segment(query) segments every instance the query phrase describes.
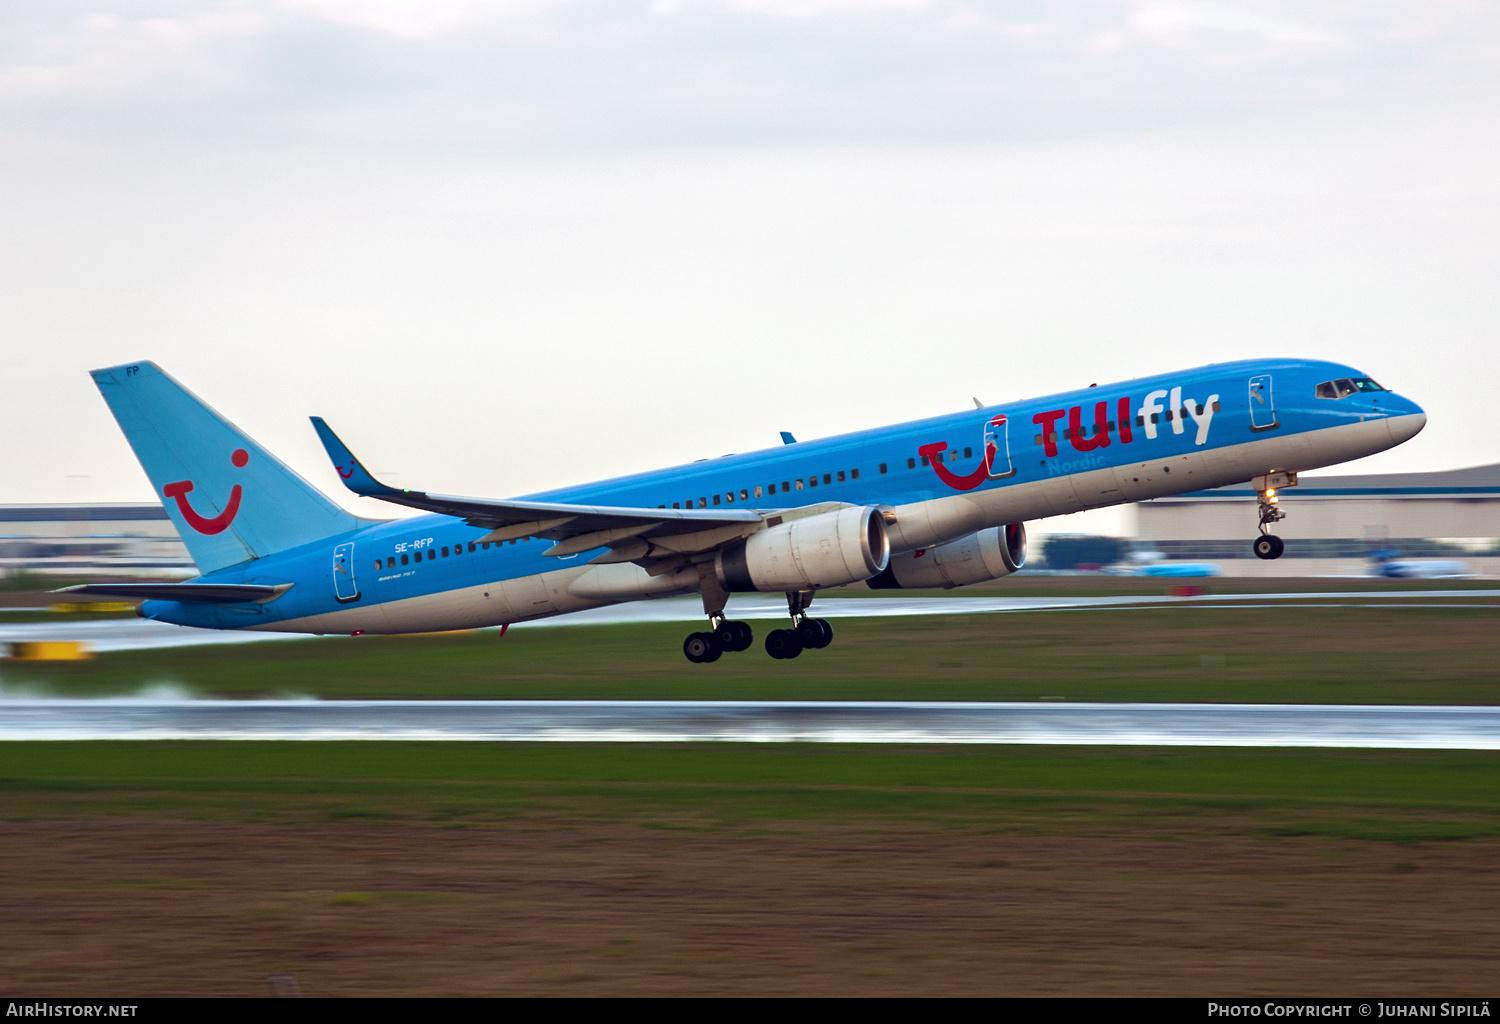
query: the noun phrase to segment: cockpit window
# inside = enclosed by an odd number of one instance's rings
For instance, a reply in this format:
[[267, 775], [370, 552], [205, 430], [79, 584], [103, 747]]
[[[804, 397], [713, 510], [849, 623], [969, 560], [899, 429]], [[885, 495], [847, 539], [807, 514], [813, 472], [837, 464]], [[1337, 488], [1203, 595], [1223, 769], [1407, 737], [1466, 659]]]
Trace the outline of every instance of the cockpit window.
[[1316, 386], [1316, 394], [1318, 398], [1337, 400], [1359, 392], [1377, 392], [1387, 390], [1372, 379], [1366, 378], [1345, 378], [1321, 383]]

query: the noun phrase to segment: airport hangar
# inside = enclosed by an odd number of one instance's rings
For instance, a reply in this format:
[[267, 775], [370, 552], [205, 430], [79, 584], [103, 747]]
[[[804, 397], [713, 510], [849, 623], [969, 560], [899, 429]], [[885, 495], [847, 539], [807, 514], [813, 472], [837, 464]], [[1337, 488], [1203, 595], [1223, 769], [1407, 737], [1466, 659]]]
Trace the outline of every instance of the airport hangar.
[[[1500, 464], [1451, 471], [1382, 475], [1303, 476], [1298, 486], [1280, 492], [1287, 517], [1274, 530], [1288, 542], [1283, 557], [1270, 562], [1254, 558], [1249, 547], [1256, 534], [1255, 494], [1247, 483], [1136, 504], [1136, 536], [1141, 547], [1154, 548], [1170, 560], [1219, 562], [1227, 575], [1300, 576], [1370, 574], [1370, 551], [1395, 548], [1406, 558], [1436, 558], [1462, 560], [1473, 574], [1500, 575]], [[194, 575], [194, 566], [160, 503], [117, 503], [80, 505], [0, 505], [0, 576], [25, 571], [67, 576], [100, 575], [177, 578]]]
[[1449, 559], [1463, 562], [1471, 574], [1500, 575], [1500, 464], [1456, 470], [1418, 473], [1316, 476], [1303, 474], [1297, 486], [1278, 492], [1286, 518], [1272, 529], [1287, 542], [1282, 558], [1266, 562], [1254, 557], [1250, 546], [1257, 533], [1255, 492], [1248, 483], [1144, 502], [1135, 506], [1137, 538], [1141, 547], [1154, 548], [1168, 559], [1219, 562], [1227, 575], [1270, 576], [1369, 575], [1372, 551], [1399, 551], [1405, 559]]

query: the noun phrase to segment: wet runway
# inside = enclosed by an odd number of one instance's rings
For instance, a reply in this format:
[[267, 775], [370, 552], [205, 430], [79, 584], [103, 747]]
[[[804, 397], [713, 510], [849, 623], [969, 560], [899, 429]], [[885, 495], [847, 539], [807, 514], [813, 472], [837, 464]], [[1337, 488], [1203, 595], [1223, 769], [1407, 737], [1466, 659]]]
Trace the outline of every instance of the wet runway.
[[621, 701], [238, 701], [154, 697], [78, 700], [10, 696], [0, 701], [0, 740], [304, 740], [642, 742], [688, 741], [947, 744], [1029, 744], [1500, 749], [1500, 707], [1198, 704]]
[[[1442, 606], [1471, 606], [1500, 599], [1500, 588], [1465, 590], [1398, 590], [1367, 592], [1276, 593], [1183, 597], [1159, 595], [1049, 597], [1038, 596], [817, 598], [813, 613], [831, 619], [866, 617], [991, 614], [1050, 611], [1124, 609], [1178, 605], [1209, 608], [1336, 604], [1359, 607]], [[0, 644], [19, 641], [84, 641], [96, 652], [306, 638], [305, 634], [204, 630], [139, 619], [111, 619], [107, 620], [0, 623]], [[701, 600], [695, 597], [638, 602], [589, 610], [518, 625], [516, 629], [657, 622], [699, 623], [703, 620]], [[787, 612], [782, 597], [734, 596], [728, 609], [732, 617], [748, 620], [785, 620]]]

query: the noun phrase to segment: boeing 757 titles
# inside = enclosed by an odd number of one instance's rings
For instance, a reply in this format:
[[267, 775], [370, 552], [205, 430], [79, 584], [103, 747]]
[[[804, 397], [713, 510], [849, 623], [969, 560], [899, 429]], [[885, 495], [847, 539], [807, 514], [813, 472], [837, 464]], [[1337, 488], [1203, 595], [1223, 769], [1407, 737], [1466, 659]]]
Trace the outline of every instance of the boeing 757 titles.
[[84, 585], [74, 591], [142, 599], [142, 616], [187, 626], [332, 634], [388, 634], [500, 626], [627, 601], [700, 593], [709, 628], [687, 636], [683, 652], [696, 663], [751, 647], [752, 628], [725, 613], [734, 592], [785, 593], [792, 623], [764, 638], [770, 657], [783, 659], [829, 645], [833, 629], [807, 612], [817, 590], [862, 582], [874, 589], [956, 587], [1001, 578], [1025, 566], [1027, 520], [1252, 481], [1258, 494], [1256, 556], [1280, 557], [1278, 491], [1296, 485], [1298, 473], [1378, 453], [1412, 438], [1426, 423], [1422, 409], [1349, 365], [1279, 358], [1214, 365], [810, 441], [784, 434], [779, 447], [505, 500], [455, 496], [390, 487], [375, 479], [321, 418], [311, 421], [345, 485], [357, 495], [428, 512], [392, 521], [357, 517], [343, 510], [150, 361], [93, 371], [94, 378], [202, 575], [186, 583]]

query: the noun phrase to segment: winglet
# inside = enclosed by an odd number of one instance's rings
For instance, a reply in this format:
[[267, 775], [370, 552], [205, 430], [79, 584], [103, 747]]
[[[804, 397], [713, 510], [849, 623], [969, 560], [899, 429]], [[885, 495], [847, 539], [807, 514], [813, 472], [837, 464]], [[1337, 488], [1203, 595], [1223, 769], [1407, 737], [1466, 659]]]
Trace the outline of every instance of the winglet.
[[797, 443], [795, 437], [789, 432], [785, 431], [781, 431], [780, 436], [784, 444], [788, 445]]
[[380, 483], [372, 476], [320, 416], [312, 416], [311, 421], [340, 478], [348, 489], [362, 496], [381, 497], [399, 494], [403, 492]]

